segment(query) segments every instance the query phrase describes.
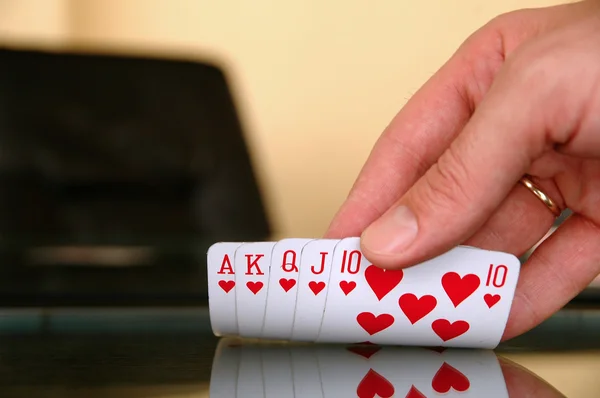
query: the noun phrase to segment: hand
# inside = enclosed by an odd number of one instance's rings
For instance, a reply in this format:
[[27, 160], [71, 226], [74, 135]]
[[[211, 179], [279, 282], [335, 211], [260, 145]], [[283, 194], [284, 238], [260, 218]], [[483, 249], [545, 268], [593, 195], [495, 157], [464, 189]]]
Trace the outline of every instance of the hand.
[[545, 235], [555, 219], [549, 209], [518, 181], [525, 174], [532, 175], [537, 184], [563, 209], [569, 207], [574, 213], [552, 236], [541, 244], [523, 267], [503, 340], [511, 338], [539, 324], [584, 289], [600, 271], [600, 1], [586, 1], [578, 3], [534, 10], [523, 10], [498, 17], [470, 37], [444, 66], [413, 96], [380, 137], [348, 197], [331, 224], [327, 237], [362, 236], [362, 250], [368, 259], [379, 266], [390, 269], [407, 267], [439, 255], [457, 245], [464, 244], [522, 255]]

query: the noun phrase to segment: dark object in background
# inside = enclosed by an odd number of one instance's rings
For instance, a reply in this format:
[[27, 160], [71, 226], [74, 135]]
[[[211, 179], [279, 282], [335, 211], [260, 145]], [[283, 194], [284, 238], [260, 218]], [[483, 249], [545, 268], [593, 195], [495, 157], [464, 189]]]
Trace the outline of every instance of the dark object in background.
[[157, 305], [201, 304], [206, 301], [205, 253], [210, 243], [221, 240], [263, 240], [269, 236], [269, 226], [238, 117], [224, 73], [215, 65], [170, 59], [63, 53], [5, 49], [0, 51], [0, 306]]

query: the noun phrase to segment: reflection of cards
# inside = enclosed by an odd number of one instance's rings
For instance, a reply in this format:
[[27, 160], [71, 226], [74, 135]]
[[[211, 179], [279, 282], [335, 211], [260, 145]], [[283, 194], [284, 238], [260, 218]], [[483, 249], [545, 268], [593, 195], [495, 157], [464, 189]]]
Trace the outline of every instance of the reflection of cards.
[[368, 342], [388, 345], [443, 346], [493, 348], [499, 343], [507, 321], [520, 269], [520, 262], [514, 255], [459, 246], [436, 258], [403, 270], [387, 271], [369, 263], [360, 251], [359, 237], [339, 240], [288, 239], [277, 242], [215, 244], [208, 253], [209, 288], [212, 326], [215, 334], [298, 341], [338, 343], [355, 343]]
[[[349, 397], [398, 397], [415, 398], [443, 396], [506, 398], [508, 394], [502, 371], [493, 351], [469, 350], [384, 347], [375, 345], [325, 346], [274, 345], [264, 344], [230, 344], [229, 339], [223, 339], [217, 350], [211, 377], [211, 398], [225, 397], [217, 386], [227, 385], [245, 397], [250, 393], [263, 392], [265, 397], [297, 397], [326, 398]], [[231, 369], [254, 369], [253, 378], [241, 377]], [[219, 360], [219, 356], [236, 359], [238, 363]]]

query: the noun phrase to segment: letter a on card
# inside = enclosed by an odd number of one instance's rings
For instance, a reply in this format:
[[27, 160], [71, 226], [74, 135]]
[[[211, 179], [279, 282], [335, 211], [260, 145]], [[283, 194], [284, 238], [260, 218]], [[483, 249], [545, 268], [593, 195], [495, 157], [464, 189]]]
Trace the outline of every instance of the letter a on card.
[[236, 250], [242, 243], [230, 242], [220, 242], [212, 245], [209, 249], [207, 255], [208, 290], [209, 296], [209, 308], [211, 324], [214, 334], [218, 336], [231, 335], [236, 335], [238, 331], [236, 312], [236, 286], [234, 264], [234, 256]]

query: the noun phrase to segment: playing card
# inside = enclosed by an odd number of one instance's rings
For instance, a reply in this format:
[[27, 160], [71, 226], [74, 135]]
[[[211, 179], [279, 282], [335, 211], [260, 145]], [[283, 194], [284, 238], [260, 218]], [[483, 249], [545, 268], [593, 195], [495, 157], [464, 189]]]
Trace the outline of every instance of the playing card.
[[246, 243], [239, 246], [235, 253], [234, 268], [236, 271], [236, 308], [239, 334], [241, 337], [254, 338], [260, 337], [265, 316], [265, 312], [267, 300], [267, 292], [269, 279], [271, 255], [275, 242], [258, 242], [254, 243]]
[[213, 360], [210, 381], [209, 396], [212, 398], [235, 398], [236, 396], [238, 374], [238, 370], [240, 362], [240, 351], [238, 346], [231, 347], [232, 341], [223, 338], [217, 346]]
[[212, 329], [216, 336], [231, 335], [236, 335], [238, 332], [236, 312], [236, 302], [234, 258], [235, 251], [242, 244], [234, 242], [220, 242], [212, 245], [207, 252], [207, 262], [209, 305], [210, 320]]
[[351, 343], [368, 341], [373, 343], [395, 345], [444, 346], [479, 348], [495, 348], [499, 342], [507, 321], [520, 269], [519, 259], [509, 254], [462, 247], [457, 247], [444, 254], [433, 259], [403, 270], [387, 271], [370, 264], [360, 251], [359, 238], [347, 238], [338, 243], [334, 251], [331, 275], [323, 320], [317, 342]]
[[334, 248], [340, 240], [324, 240], [314, 240], [306, 244], [302, 251], [300, 260], [298, 289], [291, 339], [297, 341], [315, 341], [318, 335], [322, 320], [330, 274]]
[[261, 335], [263, 339], [289, 339], [292, 333], [298, 289], [298, 279], [301, 254], [303, 247], [312, 239], [283, 239], [276, 243], [272, 250], [269, 283], [267, 293], [266, 309], [264, 323]]

